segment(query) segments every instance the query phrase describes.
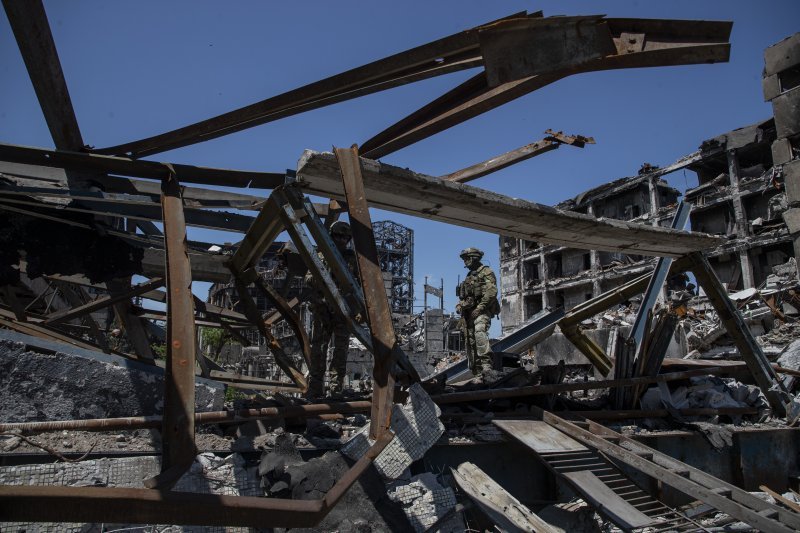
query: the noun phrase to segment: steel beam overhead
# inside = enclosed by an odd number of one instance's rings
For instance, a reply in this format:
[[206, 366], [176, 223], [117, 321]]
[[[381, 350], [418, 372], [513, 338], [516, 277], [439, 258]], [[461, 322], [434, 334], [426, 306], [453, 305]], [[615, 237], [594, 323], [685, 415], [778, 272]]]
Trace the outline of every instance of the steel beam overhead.
[[[105, 154], [131, 154], [137, 158], [205, 141], [307, 111], [432, 77], [482, 65], [478, 28], [473, 28], [370, 63], [227, 113], [172, 131], [137, 141], [101, 149], [95, 152]], [[528, 15], [524, 11], [510, 17], [541, 17], [541, 11]]]
[[[607, 50], [608, 41], [595, 34], [597, 38], [579, 44], [576, 54], [559, 50], [562, 68], [550, 71], [542, 62], [548, 58], [539, 55], [539, 50], [553, 49], [552, 34], [543, 33], [539, 41], [535, 34], [527, 39], [538, 46], [519, 43], [529, 55], [507, 58], [499, 45], [496, 56], [498, 74], [490, 80], [489, 72], [493, 71], [490, 57], [486, 72], [482, 72], [409, 115], [365, 142], [361, 147], [361, 154], [372, 159], [380, 158], [573, 74], [614, 69], [724, 62], [729, 59], [731, 22], [645, 19], [600, 19], [589, 22], [598, 26], [606, 26], [613, 41], [614, 51], [602, 57], [592, 58], [600, 51]], [[519, 39], [525, 36], [528, 30], [536, 32], [539, 21], [514, 19], [491, 26], [496, 40]], [[564, 27], [569, 27], [572, 17], [564, 17]], [[542, 24], [552, 24], [551, 19], [542, 19]], [[503, 70], [507, 70], [515, 75], [501, 75]], [[528, 77], [518, 77], [529, 72]], [[526, 25], [527, 31], [521, 30]]]
[[[366, 199], [372, 207], [398, 212], [512, 237], [585, 249], [591, 249], [660, 256], [677, 256], [693, 251], [711, 248], [722, 242], [720, 238], [698, 233], [692, 233], [616, 220], [597, 219], [588, 215], [570, 212], [499, 194], [468, 185], [449, 182], [379, 162], [361, 158], [361, 163]], [[298, 162], [297, 181], [307, 193], [340, 199], [344, 197], [337, 163], [333, 154], [316, 152], [307, 150]]]
[[167, 338], [162, 435], [163, 456], [161, 473], [167, 478], [158, 486], [173, 485], [191, 465], [196, 454], [194, 414], [195, 404], [195, 376], [196, 338], [193, 299], [191, 291], [191, 270], [186, 241], [186, 227], [183, 215], [183, 207], [178, 180], [172, 176], [163, 180], [162, 187], [163, 191], [162, 198], [166, 260], [167, 314]]
[[63, 150], [81, 150], [84, 145], [56, 48], [44, 8], [41, 0], [3, 0], [4, 7], [31, 80], [51, 135], [57, 148]]
[[[58, 168], [79, 172], [102, 172], [127, 176], [162, 180], [170, 174], [165, 163], [121, 157], [116, 157], [62, 150], [53, 150], [5, 144], [0, 143], [0, 161], [45, 167]], [[176, 177], [183, 183], [189, 183], [248, 188], [271, 189], [285, 182], [285, 173], [271, 173], [211, 168], [180, 164], [172, 164]]]
[[372, 339], [372, 352], [374, 357], [373, 378], [372, 412], [370, 430], [370, 438], [379, 439], [389, 431], [395, 384], [393, 372], [394, 351], [399, 350], [392, 323], [391, 313], [378, 260], [377, 249], [363, 183], [357, 145], [348, 149], [335, 149], [336, 157], [341, 169], [341, 177], [346, 198], [361, 282], [364, 294], [369, 326]]

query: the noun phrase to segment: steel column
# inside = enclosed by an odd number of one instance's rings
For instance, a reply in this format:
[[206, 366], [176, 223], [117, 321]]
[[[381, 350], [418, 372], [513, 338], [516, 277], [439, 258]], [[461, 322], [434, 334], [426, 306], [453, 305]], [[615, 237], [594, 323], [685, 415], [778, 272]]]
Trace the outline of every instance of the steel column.
[[370, 432], [370, 438], [375, 439], [382, 437], [389, 429], [393, 401], [395, 380], [392, 367], [394, 360], [393, 352], [398, 349], [391, 318], [391, 313], [378, 260], [378, 255], [368, 206], [365, 195], [357, 146], [353, 145], [350, 149], [336, 149], [335, 153], [340, 166], [353, 236], [353, 245], [356, 253], [372, 339], [374, 362], [373, 376], [374, 380]]
[[191, 269], [186, 241], [186, 231], [180, 187], [176, 177], [172, 174], [162, 181], [162, 205], [164, 225], [165, 263], [167, 294], [167, 341], [164, 400], [164, 413], [162, 429], [162, 445], [163, 449], [162, 474], [172, 473], [166, 483], [171, 485], [170, 480], [176, 481], [191, 464], [196, 454], [194, 418], [195, 402], [195, 371], [196, 341], [193, 299], [191, 289]]

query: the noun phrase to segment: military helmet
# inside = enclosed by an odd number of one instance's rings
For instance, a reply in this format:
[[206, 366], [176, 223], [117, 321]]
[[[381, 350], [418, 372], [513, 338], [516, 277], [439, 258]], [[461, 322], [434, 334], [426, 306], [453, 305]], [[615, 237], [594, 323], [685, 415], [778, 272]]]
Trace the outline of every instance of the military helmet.
[[352, 232], [351, 227], [347, 222], [341, 221], [335, 221], [330, 227], [329, 231], [332, 236], [342, 235], [347, 237], [349, 240], [352, 236]]
[[470, 247], [465, 249], [460, 252], [460, 256], [463, 260], [465, 257], [472, 256], [476, 257], [480, 260], [483, 256], [484, 252], [474, 247]]

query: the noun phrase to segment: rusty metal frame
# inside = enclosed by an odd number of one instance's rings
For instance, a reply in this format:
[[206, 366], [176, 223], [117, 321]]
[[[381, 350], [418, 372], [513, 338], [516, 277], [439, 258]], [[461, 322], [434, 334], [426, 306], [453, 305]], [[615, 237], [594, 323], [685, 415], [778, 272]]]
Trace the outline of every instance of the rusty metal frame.
[[[728, 61], [730, 49], [729, 40], [732, 22], [643, 19], [601, 19], [600, 23], [607, 24], [616, 48], [615, 52], [600, 58], [569, 65], [561, 69], [542, 72], [494, 86], [490, 85], [487, 75], [482, 72], [392, 125], [363, 143], [361, 147], [361, 156], [378, 159], [571, 75], [588, 72], [615, 69], [678, 65]], [[536, 24], [537, 20], [522, 21], [515, 19], [505, 22], [509, 30], [515, 31], [520, 23]], [[629, 46], [630, 37], [637, 41], [637, 46]], [[547, 48], [547, 42], [541, 42], [542, 48]], [[532, 70], [537, 66], [531, 63]]]
[[395, 352], [399, 349], [391, 319], [391, 313], [378, 260], [378, 257], [369, 209], [366, 201], [357, 146], [353, 145], [350, 149], [334, 149], [340, 166], [353, 236], [353, 242], [366, 304], [374, 358], [373, 375], [373, 394], [370, 429], [370, 438], [375, 439], [379, 438], [389, 431], [394, 393], [395, 379], [392, 369]]
[[186, 230], [179, 182], [172, 175], [162, 181], [162, 204], [164, 224], [164, 239], [166, 255], [167, 317], [167, 339], [164, 390], [164, 410], [162, 429], [162, 473], [166, 478], [157, 486], [172, 486], [191, 465], [197, 452], [194, 439], [195, 375], [196, 340], [193, 299], [191, 291], [191, 270], [186, 243]]

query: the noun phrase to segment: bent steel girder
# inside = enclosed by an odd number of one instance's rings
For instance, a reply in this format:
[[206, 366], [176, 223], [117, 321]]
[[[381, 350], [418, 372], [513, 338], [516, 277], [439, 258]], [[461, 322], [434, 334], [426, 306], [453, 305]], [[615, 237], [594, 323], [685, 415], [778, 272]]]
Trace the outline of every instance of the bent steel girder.
[[[100, 154], [128, 154], [141, 157], [205, 141], [300, 113], [435, 76], [482, 66], [478, 28], [473, 28], [370, 63], [247, 106], [185, 127], [141, 140], [97, 150]], [[527, 16], [524, 11], [510, 17], [541, 17], [541, 11]]]
[[[553, 19], [516, 19], [498, 23], [485, 30], [492, 33], [482, 45], [485, 54], [488, 46], [498, 62], [493, 66], [490, 58], [486, 71], [478, 74], [364, 142], [361, 147], [361, 155], [373, 159], [380, 158], [573, 74], [615, 69], [725, 62], [729, 59], [731, 22], [646, 19], [606, 19], [565, 17], [561, 31], [588, 25], [596, 31], [595, 39], [584, 41], [572, 54], [568, 53], [569, 41], [553, 41], [553, 31], [536, 33], [537, 27], [553, 24]], [[557, 63], [547, 63], [547, 55], [540, 53], [555, 48], [562, 61]], [[508, 53], [514, 43], [528, 53], [519, 56]], [[614, 48], [608, 48], [609, 38]]]

